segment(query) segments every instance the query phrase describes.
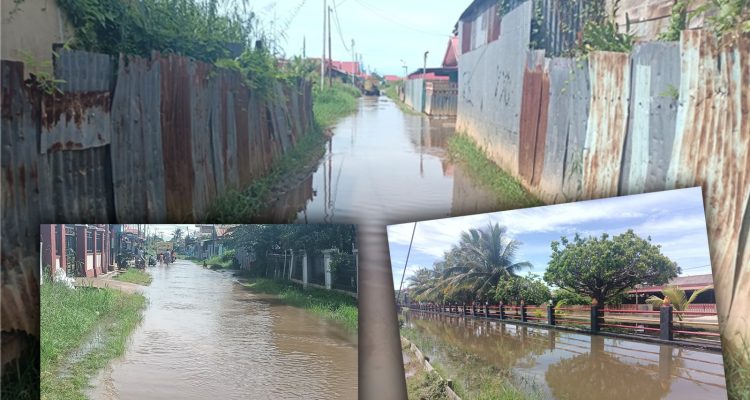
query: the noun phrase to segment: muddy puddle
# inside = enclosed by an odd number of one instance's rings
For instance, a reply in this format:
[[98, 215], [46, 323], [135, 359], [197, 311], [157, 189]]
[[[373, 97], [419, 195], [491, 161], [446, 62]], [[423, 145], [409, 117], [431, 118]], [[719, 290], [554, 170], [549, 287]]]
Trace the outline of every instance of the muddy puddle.
[[90, 396], [96, 399], [239, 399], [256, 398], [293, 399], [351, 399], [357, 396], [357, 337], [356, 333], [304, 310], [283, 305], [271, 298], [257, 296], [241, 286], [230, 273], [207, 270], [188, 261], [179, 261], [173, 265], [149, 268], [154, 278], [152, 284], [143, 291], [149, 301], [142, 323], [134, 333], [124, 356], [110, 363], [94, 381]]

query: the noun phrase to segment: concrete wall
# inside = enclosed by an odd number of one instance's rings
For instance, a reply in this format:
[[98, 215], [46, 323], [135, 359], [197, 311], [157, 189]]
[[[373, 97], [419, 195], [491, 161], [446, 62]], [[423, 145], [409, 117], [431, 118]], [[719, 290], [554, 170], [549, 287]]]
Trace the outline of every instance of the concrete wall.
[[404, 82], [404, 103], [416, 111], [421, 112], [424, 110], [424, 79], [409, 79]]
[[487, 151], [490, 158], [506, 170], [514, 174], [518, 171], [517, 164], [517, 157], [519, 145], [519, 132], [524, 70], [529, 42], [532, 11], [531, 2], [526, 2], [509, 13], [503, 20], [499, 39], [475, 50], [461, 55], [459, 59], [459, 82], [457, 112], [457, 130], [468, 134]]
[[[7, 60], [24, 61], [23, 52], [27, 52], [39, 64], [45, 60], [52, 61], [52, 44], [57, 43], [64, 43], [73, 38], [73, 30], [54, 0], [24, 0], [18, 4], [11, 0], [2, 0], [2, 22], [1, 26], [2, 46], [1, 54], [3, 59]], [[51, 72], [51, 64], [47, 64], [44, 70]]]

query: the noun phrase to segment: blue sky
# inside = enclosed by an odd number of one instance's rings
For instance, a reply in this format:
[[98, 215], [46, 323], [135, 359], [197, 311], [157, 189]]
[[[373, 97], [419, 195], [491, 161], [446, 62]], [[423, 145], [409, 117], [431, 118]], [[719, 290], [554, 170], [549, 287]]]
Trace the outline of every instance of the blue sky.
[[[454, 218], [418, 222], [406, 272], [406, 277], [421, 267], [430, 267], [459, 239], [460, 233], [474, 227], [485, 227], [491, 222], [506, 226], [511, 237], [521, 242], [518, 261], [530, 261], [533, 265], [532, 273], [542, 275], [549, 259], [551, 241], [559, 240], [561, 236], [571, 237], [577, 232], [584, 236], [598, 236], [605, 232], [611, 235], [616, 235], [632, 228], [639, 235], [645, 238], [650, 235], [653, 243], [661, 245], [663, 253], [677, 263], [683, 269], [682, 276], [711, 273], [710, 259], [701, 189], [692, 188], [556, 205]], [[409, 223], [388, 226], [388, 237], [394, 285], [395, 290], [399, 287], [414, 224]]]
[[[470, 0], [328, 0], [328, 5], [336, 9], [341, 33], [341, 37], [336, 27], [336, 18], [332, 15], [332, 55], [334, 60], [351, 61], [350, 49], [351, 39], [355, 40], [355, 50], [363, 55], [364, 65], [382, 74], [403, 74], [402, 59], [411, 72], [423, 65], [423, 52], [429, 51], [427, 66], [439, 66], [441, 62], [454, 26], [462, 12], [471, 4]], [[322, 37], [323, 0], [288, 0], [284, 1], [261, 1], [252, 3], [252, 9], [263, 22], [267, 30], [281, 31], [285, 26], [285, 37], [279, 44], [285, 51], [287, 56], [301, 55], [304, 39], [307, 56], [320, 57], [322, 50]]]

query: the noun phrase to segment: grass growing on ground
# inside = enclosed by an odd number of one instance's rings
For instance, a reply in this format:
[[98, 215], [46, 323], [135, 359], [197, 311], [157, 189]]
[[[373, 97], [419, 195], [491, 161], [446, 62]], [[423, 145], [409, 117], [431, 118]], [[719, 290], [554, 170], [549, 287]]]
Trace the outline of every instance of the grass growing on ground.
[[152, 281], [151, 275], [146, 272], [137, 269], [129, 268], [126, 272], [116, 275], [114, 279], [121, 281], [133, 283], [141, 285], [149, 285]]
[[358, 306], [356, 298], [340, 293], [323, 289], [311, 288], [303, 290], [288, 281], [284, 281], [260, 278], [254, 278], [242, 285], [255, 292], [277, 295], [285, 304], [308, 309], [324, 317], [342, 322], [347, 327], [354, 330], [358, 329]]
[[390, 84], [386, 86], [384, 91], [385, 95], [393, 101], [397, 105], [400, 110], [406, 114], [411, 115], [422, 115], [421, 113], [411, 108], [401, 101], [398, 95], [397, 88], [397, 84]]
[[451, 157], [466, 166], [469, 174], [496, 195], [501, 204], [501, 209], [513, 209], [544, 205], [544, 203], [528, 192], [520, 182], [489, 160], [485, 152], [481, 150], [471, 138], [464, 134], [454, 135], [449, 140], [448, 149]]
[[339, 119], [356, 111], [357, 107], [357, 99], [361, 94], [355, 87], [341, 83], [334, 83], [333, 87], [327, 87], [322, 90], [316, 86], [313, 99], [313, 111], [316, 123], [321, 127], [328, 127], [333, 124]]
[[0, 398], [4, 399], [29, 400], [40, 399], [39, 386], [39, 370], [38, 366], [39, 354], [39, 342], [31, 336], [26, 336], [25, 338], [27, 349], [18, 360], [8, 364], [4, 375], [0, 384]]
[[142, 319], [141, 313], [146, 304], [146, 298], [139, 294], [128, 294], [117, 290], [86, 287], [71, 289], [62, 284], [47, 282], [40, 287], [41, 331], [40, 382], [43, 399], [84, 399], [91, 378], [112, 359], [122, 355], [125, 350], [128, 337]]
[[[532, 383], [514, 375], [512, 371], [498, 368], [492, 365], [487, 365], [485, 361], [474, 355], [466, 353], [465, 349], [456, 348], [446, 344], [441, 344], [429, 338], [422, 336], [418, 330], [401, 326], [400, 334], [409, 340], [422, 350], [440, 348], [446, 355], [446, 359], [452, 358], [457, 361], [458, 365], [445, 365], [437, 360], [436, 355], [426, 354], [437, 373], [444, 378], [453, 380], [452, 389], [461, 399], [494, 400], [540, 400], [544, 398], [543, 393]], [[471, 387], [465, 386], [466, 382], [470, 383]], [[452, 364], [449, 360], [445, 362]]]
[[323, 90], [315, 89], [313, 96], [313, 110], [315, 121], [313, 131], [307, 134], [288, 152], [276, 161], [267, 175], [256, 180], [243, 190], [230, 190], [210, 206], [205, 219], [218, 223], [234, 223], [238, 221], [249, 221], [266, 207], [275, 185], [286, 180], [290, 176], [322, 157], [325, 151], [323, 145], [326, 139], [322, 129], [334, 123], [340, 118], [356, 111], [359, 91], [354, 87], [338, 83], [331, 88], [327, 88]]
[[741, 400], [750, 400], [750, 346], [750, 341], [744, 339], [741, 346], [736, 346], [736, 351], [726, 351], [724, 357], [726, 365], [728, 389], [728, 394], [730, 399]]
[[[234, 262], [234, 257], [235, 251], [231, 250], [226, 252], [222, 255], [217, 255], [206, 260], [205, 259], [205, 264], [212, 269], [229, 269], [238, 267]], [[202, 261], [197, 262], [202, 265]]]

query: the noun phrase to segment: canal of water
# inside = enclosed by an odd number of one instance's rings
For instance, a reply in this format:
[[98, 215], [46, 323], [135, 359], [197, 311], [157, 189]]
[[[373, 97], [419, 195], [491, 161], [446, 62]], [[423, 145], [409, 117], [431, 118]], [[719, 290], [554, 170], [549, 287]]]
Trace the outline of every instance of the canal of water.
[[519, 385], [529, 392], [546, 399], [680, 399], [726, 399], [726, 393], [722, 354], [647, 343], [545, 329], [484, 320], [415, 312], [404, 312], [403, 330], [432, 362], [438, 364], [449, 378], [458, 383], [467, 393], [467, 398], [473, 398], [482, 384], [510, 373]]
[[172, 265], [149, 268], [154, 281], [143, 291], [149, 302], [141, 324], [134, 333], [124, 356], [109, 364], [95, 380], [91, 397], [98, 399], [236, 399], [259, 398], [290, 399], [349, 399], [357, 397], [357, 335], [332, 321], [325, 320], [305, 310], [280, 304], [272, 298], [256, 295], [247, 290], [228, 272], [211, 271], [188, 261], [179, 261]]

